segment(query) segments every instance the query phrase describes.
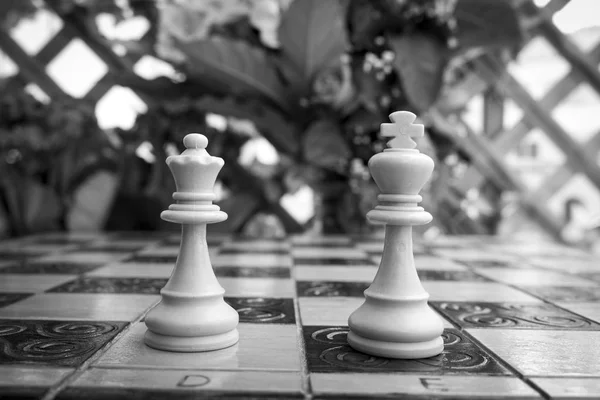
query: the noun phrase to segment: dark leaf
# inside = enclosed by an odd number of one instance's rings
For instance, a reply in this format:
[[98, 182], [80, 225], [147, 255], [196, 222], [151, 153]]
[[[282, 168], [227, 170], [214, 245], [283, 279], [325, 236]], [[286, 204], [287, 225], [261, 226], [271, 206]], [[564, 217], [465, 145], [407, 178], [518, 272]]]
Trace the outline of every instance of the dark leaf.
[[381, 11], [383, 4], [377, 1], [367, 0], [350, 0], [347, 15], [348, 26], [350, 33], [350, 40], [354, 50], [361, 51], [373, 51], [378, 47], [375, 43], [375, 38], [383, 33], [387, 26], [386, 17]]
[[210, 96], [203, 96], [194, 103], [194, 108], [199, 111], [204, 112], [210, 112], [222, 115], [251, 120], [259, 131], [277, 150], [289, 155], [295, 155], [299, 149], [299, 135], [295, 126], [283, 115], [267, 105], [251, 101], [244, 101], [235, 97], [221, 98]]
[[295, 74], [289, 74], [288, 78], [295, 88], [307, 88], [312, 78], [321, 70], [339, 60], [346, 50], [347, 46], [347, 36], [344, 24], [344, 9], [338, 0], [295, 0], [287, 11], [283, 14], [278, 33], [283, 55], [290, 64]]
[[228, 85], [224, 83], [203, 80], [199, 81], [194, 80], [182, 82], [176, 82], [166, 77], [160, 77], [150, 80], [145, 79], [133, 73], [121, 73], [114, 76], [115, 84], [130, 88], [136, 92], [141, 93], [160, 102], [170, 100], [180, 99], [187, 96], [193, 97], [202, 95], [208, 92], [224, 94], [229, 91]]
[[213, 81], [218, 84], [229, 86], [231, 94], [250, 97], [263, 97], [286, 111], [289, 107], [284, 88], [278, 77], [277, 71], [264, 50], [240, 41], [234, 41], [223, 38], [214, 38], [205, 40], [184, 43], [179, 41], [176, 46], [187, 55], [186, 69], [189, 79], [204, 84], [208, 84]]
[[435, 101], [441, 89], [445, 67], [448, 61], [448, 50], [445, 44], [433, 37], [418, 33], [409, 33], [399, 36], [390, 37], [390, 45], [395, 53], [394, 65], [398, 74], [407, 99], [412, 106], [418, 111], [427, 110]]
[[114, 197], [118, 189], [119, 181], [117, 173], [102, 170], [98, 170], [79, 185], [73, 194], [72, 204], [67, 214], [66, 219], [67, 227], [71, 230], [97, 230], [101, 229], [108, 214]]
[[466, 50], [470, 48], [477, 47], [504, 46], [512, 48], [518, 46], [522, 39], [522, 32], [519, 23], [517, 12], [509, 1], [487, 0], [458, 0], [454, 14], [457, 21], [457, 37], [460, 50]]
[[304, 156], [308, 163], [343, 174], [346, 170], [347, 165], [352, 153], [343, 135], [341, 126], [335, 121], [331, 119], [319, 120], [310, 125], [304, 135], [303, 150]]

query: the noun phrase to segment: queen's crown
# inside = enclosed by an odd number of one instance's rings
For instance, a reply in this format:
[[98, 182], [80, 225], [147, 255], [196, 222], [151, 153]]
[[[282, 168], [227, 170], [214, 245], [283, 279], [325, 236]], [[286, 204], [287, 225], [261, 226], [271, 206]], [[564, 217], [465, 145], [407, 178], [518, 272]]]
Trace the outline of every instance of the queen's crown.
[[168, 157], [166, 162], [172, 173], [179, 193], [212, 193], [217, 176], [224, 164], [224, 159], [212, 156], [205, 150], [208, 144], [208, 140], [204, 135], [196, 133], [190, 133], [184, 137], [183, 142], [186, 149], [182, 154]]

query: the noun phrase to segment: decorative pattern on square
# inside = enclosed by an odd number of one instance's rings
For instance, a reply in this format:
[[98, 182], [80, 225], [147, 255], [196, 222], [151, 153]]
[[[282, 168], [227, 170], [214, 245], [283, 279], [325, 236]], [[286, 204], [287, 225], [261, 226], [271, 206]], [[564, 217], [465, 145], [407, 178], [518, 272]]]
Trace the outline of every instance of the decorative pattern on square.
[[600, 286], [596, 287], [554, 286], [540, 286], [538, 287], [526, 287], [524, 290], [534, 295], [553, 302], [600, 302]]
[[0, 293], [0, 307], [8, 306], [9, 305], [17, 302], [26, 298], [30, 296], [32, 294], [20, 293]]
[[472, 271], [468, 270], [417, 270], [418, 275], [421, 280], [461, 281], [472, 281], [489, 282], [490, 280], [477, 274]]
[[309, 372], [356, 372], [377, 373], [396, 372], [443, 375], [448, 374], [470, 374], [507, 375], [511, 374], [489, 354], [480, 348], [458, 330], [452, 329], [446, 329], [443, 334], [444, 342], [444, 350], [442, 354], [430, 358], [409, 360], [392, 359], [368, 355], [352, 349], [347, 343], [348, 327], [334, 327], [310, 326], [303, 328]]
[[462, 302], [431, 302], [434, 307], [453, 322], [463, 328], [513, 328], [563, 330], [600, 330], [600, 325], [592, 321], [549, 304], [543, 303], [522, 304], [506, 303], [492, 303], [480, 302], [476, 303]]
[[376, 265], [371, 260], [366, 258], [362, 259], [356, 259], [334, 258], [304, 258], [294, 257], [293, 261], [295, 266], [302, 265], [344, 265], [348, 266], [359, 265]]
[[126, 293], [149, 294], [159, 294], [161, 289], [166, 285], [168, 279], [140, 278], [125, 278], [91, 277], [84, 277], [71, 281], [51, 289], [47, 292], [74, 293]]
[[240, 323], [264, 323], [291, 324], [295, 323], [295, 313], [293, 299], [269, 298], [228, 298], [224, 300], [238, 312]]
[[220, 266], [213, 269], [217, 277], [248, 278], [290, 278], [290, 268], [278, 267], [261, 268], [249, 267]]
[[370, 283], [364, 282], [336, 282], [314, 281], [297, 281], [296, 284], [298, 296], [305, 297], [363, 297], [363, 292], [369, 287]]
[[118, 333], [127, 324], [118, 322], [90, 321], [76, 321], [0, 320], [0, 339], [3, 345], [0, 349], [0, 364], [39, 364], [77, 367], [102, 347]]
[[0, 273], [23, 274], [81, 274], [89, 272], [101, 266], [103, 264], [85, 264], [73, 262], [49, 261], [47, 262], [43, 261], [37, 262], [36, 260], [6, 267], [0, 269]]

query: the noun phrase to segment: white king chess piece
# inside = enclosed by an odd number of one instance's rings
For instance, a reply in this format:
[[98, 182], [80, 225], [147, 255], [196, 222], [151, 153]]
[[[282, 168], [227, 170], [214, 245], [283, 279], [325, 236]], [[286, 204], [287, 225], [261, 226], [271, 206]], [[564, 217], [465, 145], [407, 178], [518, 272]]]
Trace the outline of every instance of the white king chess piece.
[[424, 125], [412, 124], [417, 117], [409, 112], [401, 111], [390, 114], [390, 118], [394, 123], [381, 123], [381, 132], [383, 136], [396, 138], [387, 143], [390, 147], [372, 157], [368, 164], [371, 173], [382, 194], [378, 196], [378, 205], [366, 215], [371, 222], [385, 224], [384, 250], [378, 271], [371, 286], [365, 290], [365, 301], [349, 318], [348, 342], [351, 347], [364, 353], [391, 358], [411, 359], [432, 357], [441, 353], [444, 347], [442, 336], [443, 328], [442, 320], [427, 304], [429, 296], [422, 286], [415, 268], [412, 244], [412, 226], [428, 224], [433, 216], [417, 205], [422, 199], [419, 192], [431, 176], [434, 166], [433, 160], [415, 149], [416, 143], [410, 138], [424, 136]]
[[166, 161], [174, 177], [177, 189], [173, 196], [176, 204], [169, 205], [169, 209], [161, 213], [161, 218], [167, 221], [182, 224], [182, 230], [180, 250], [173, 273], [165, 286], [161, 291], [162, 301], [146, 315], [145, 322], [148, 329], [145, 336], [145, 342], [148, 346], [162, 350], [182, 352], [190, 352], [216, 350], [231, 346], [238, 342], [239, 337], [237, 329], [239, 318], [238, 313], [223, 300], [224, 290], [217, 280], [210, 261], [206, 238], [206, 225], [226, 220], [228, 215], [212, 202], [216, 197], [212, 190], [217, 176], [224, 164], [224, 160], [210, 155], [205, 149], [208, 143], [207, 138], [200, 134], [188, 134], [183, 141], [186, 149], [181, 155], [168, 157]]

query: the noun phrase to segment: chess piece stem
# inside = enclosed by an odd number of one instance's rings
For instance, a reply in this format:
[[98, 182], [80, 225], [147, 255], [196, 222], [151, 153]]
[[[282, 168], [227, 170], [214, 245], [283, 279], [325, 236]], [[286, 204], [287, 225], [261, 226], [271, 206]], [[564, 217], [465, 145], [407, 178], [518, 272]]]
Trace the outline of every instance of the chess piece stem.
[[206, 351], [220, 349], [234, 345], [239, 339], [237, 328], [239, 318], [237, 312], [223, 300], [224, 290], [220, 285], [214, 273], [210, 260], [206, 237], [206, 224], [224, 221], [228, 216], [212, 203], [215, 196], [212, 190], [216, 177], [223, 164], [223, 160], [209, 155], [204, 149], [208, 143], [203, 135], [189, 134], [184, 140], [187, 149], [182, 155], [170, 157], [166, 160], [173, 173], [177, 186], [177, 190], [172, 197], [178, 201], [161, 214], [161, 218], [168, 221], [182, 224], [182, 230], [180, 250], [173, 273], [161, 293], [162, 298], [158, 305], [147, 314], [145, 320], [148, 330], [145, 336], [145, 341], [148, 346], [162, 350], [184, 352]]

